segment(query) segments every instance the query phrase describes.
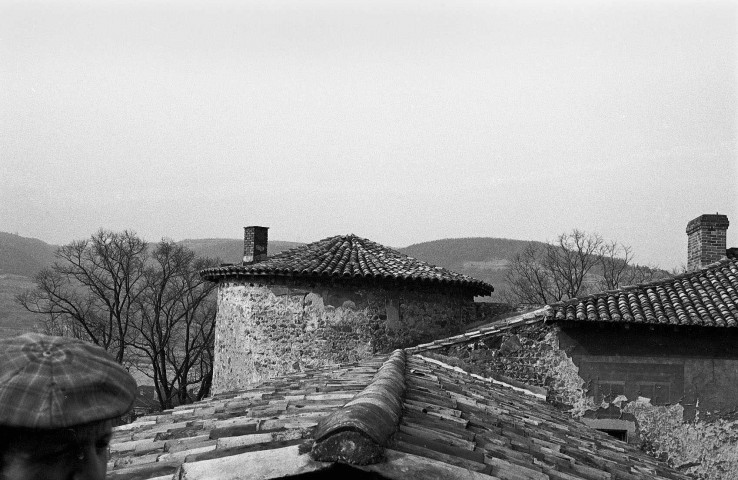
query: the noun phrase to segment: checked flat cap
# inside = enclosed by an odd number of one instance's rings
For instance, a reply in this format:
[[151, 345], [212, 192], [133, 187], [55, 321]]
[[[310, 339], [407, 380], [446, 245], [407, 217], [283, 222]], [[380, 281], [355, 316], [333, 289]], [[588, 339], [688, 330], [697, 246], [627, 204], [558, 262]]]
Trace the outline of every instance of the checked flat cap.
[[137, 391], [136, 382], [127, 371], [100, 347], [80, 340], [36, 334], [27, 334], [0, 340], [0, 426], [40, 429], [51, 429], [64, 428], [117, 417], [129, 411], [133, 404]]

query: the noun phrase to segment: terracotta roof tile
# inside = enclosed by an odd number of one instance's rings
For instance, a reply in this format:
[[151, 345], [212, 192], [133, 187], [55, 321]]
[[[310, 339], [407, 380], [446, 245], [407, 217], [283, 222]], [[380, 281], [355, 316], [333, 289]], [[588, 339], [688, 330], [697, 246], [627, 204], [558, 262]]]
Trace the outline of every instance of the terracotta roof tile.
[[453, 285], [470, 290], [476, 295], [488, 295], [494, 290], [491, 285], [468, 276], [426, 263], [366, 239], [351, 235], [331, 237], [306, 245], [282, 252], [261, 262], [247, 265], [237, 265], [209, 268], [200, 272], [203, 278], [213, 281], [229, 278], [252, 278], [282, 276], [316, 278], [351, 278], [398, 281], [412, 283]]
[[687, 479], [631, 446], [581, 424], [544, 401], [545, 394], [471, 374], [436, 360], [399, 350], [388, 356], [375, 357], [365, 362], [317, 371], [297, 373], [258, 384], [244, 391], [220, 395], [206, 401], [169, 410], [114, 429], [108, 479], [176, 479], [181, 480], [255, 478], [275, 478], [331, 469], [335, 460], [378, 473], [386, 478], [456, 478], [565, 479], [572, 480], [622, 478], [638, 480]]
[[534, 396], [479, 378], [437, 361], [415, 355], [408, 357], [405, 376], [409, 394], [405, 399], [405, 411], [396, 434], [392, 438], [389, 448], [457, 466], [475, 472], [501, 478], [542, 479], [557, 478], [584, 479], [621, 477], [637, 479], [656, 478], [688, 478], [670, 469], [633, 447], [587, 427]]
[[204, 465], [206, 461], [217, 460], [266, 450], [287, 448], [299, 444], [312, 437], [312, 432], [322, 418], [341, 407], [351, 398], [366, 387], [387, 356], [379, 356], [361, 363], [322, 370], [298, 373], [282, 378], [265, 381], [248, 390], [220, 395], [196, 404], [187, 405], [139, 419], [133, 423], [114, 428], [108, 472], [108, 479], [151, 478], [166, 475], [170, 478], [182, 465], [191, 464], [187, 478], [197, 478], [195, 465]]
[[549, 316], [557, 320], [574, 321], [605, 322], [617, 321], [650, 324], [693, 325], [715, 327], [738, 327], [738, 257], [717, 262], [700, 270], [680, 275], [672, 278], [581, 297], [551, 305]]

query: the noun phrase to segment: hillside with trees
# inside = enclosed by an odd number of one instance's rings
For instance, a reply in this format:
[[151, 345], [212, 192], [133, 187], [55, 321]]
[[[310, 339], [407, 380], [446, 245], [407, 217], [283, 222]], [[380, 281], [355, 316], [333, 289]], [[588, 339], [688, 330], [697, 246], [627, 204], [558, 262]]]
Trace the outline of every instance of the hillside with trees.
[[471, 238], [445, 239], [415, 244], [399, 250], [403, 253], [429, 263], [453, 270], [487, 282], [495, 287], [493, 294], [483, 300], [513, 303], [547, 304], [581, 295], [654, 280], [666, 277], [669, 273], [652, 265], [639, 265], [634, 262], [634, 253], [629, 246], [604, 239], [596, 233], [588, 233], [575, 229], [571, 232], [560, 234], [553, 242], [543, 242], [493, 238]]
[[[525, 301], [511, 293], [511, 270], [529, 269], [542, 262], [540, 257], [549, 244], [541, 242], [486, 237], [482, 238], [454, 238], [437, 240], [415, 244], [398, 250], [403, 253], [423, 261], [459, 272], [487, 282], [495, 287], [495, 291], [489, 301]], [[33, 276], [43, 268], [51, 265], [58, 247], [36, 239], [0, 232], [0, 336], [7, 336], [32, 330], [36, 324], [45, 319], [40, 315], [31, 313], [21, 307], [15, 300], [18, 295], [34, 286]], [[614, 250], [599, 252], [603, 258], [610, 258], [610, 263], [596, 262], [586, 274], [585, 286], [592, 289], [608, 288], [607, 278], [623, 283], [634, 282], [651, 278], [652, 267], [640, 267], [638, 279], [633, 274], [633, 252], [622, 250], [620, 245], [616, 245]], [[176, 242], [194, 253], [196, 257], [212, 258], [222, 263], [240, 264], [243, 252], [243, 239], [212, 238], [208, 239], [188, 239]], [[267, 248], [272, 255], [302, 244], [295, 242], [271, 240]], [[621, 271], [622, 259], [630, 266], [625, 272]], [[613, 245], [602, 241], [603, 245]], [[667, 272], [659, 271], [661, 276]]]

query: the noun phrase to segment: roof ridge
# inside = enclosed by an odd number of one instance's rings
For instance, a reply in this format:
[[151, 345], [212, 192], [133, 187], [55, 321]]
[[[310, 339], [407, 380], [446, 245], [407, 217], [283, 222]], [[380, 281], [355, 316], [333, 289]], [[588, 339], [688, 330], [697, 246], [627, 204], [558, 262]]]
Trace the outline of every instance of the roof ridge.
[[368, 386], [342, 407], [321, 420], [316, 427], [314, 434], [315, 443], [310, 454], [317, 461], [338, 461], [358, 465], [376, 463], [383, 458], [383, 449], [396, 430], [402, 415], [403, 396], [406, 387], [405, 376], [405, 350], [399, 349], [394, 351], [379, 369]]

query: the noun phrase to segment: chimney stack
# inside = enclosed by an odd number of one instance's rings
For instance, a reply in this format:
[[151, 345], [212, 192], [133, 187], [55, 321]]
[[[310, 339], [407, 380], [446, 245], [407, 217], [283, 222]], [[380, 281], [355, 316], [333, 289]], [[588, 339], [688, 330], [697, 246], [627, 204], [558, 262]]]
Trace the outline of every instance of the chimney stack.
[[718, 261], [726, 256], [726, 235], [729, 224], [727, 216], [715, 213], [702, 215], [690, 221], [687, 226], [686, 231], [688, 238], [688, 257], [687, 270], [692, 271], [701, 268], [711, 263]]
[[244, 245], [243, 264], [246, 265], [263, 261], [267, 259], [268, 231], [268, 227], [254, 226], [244, 227]]

